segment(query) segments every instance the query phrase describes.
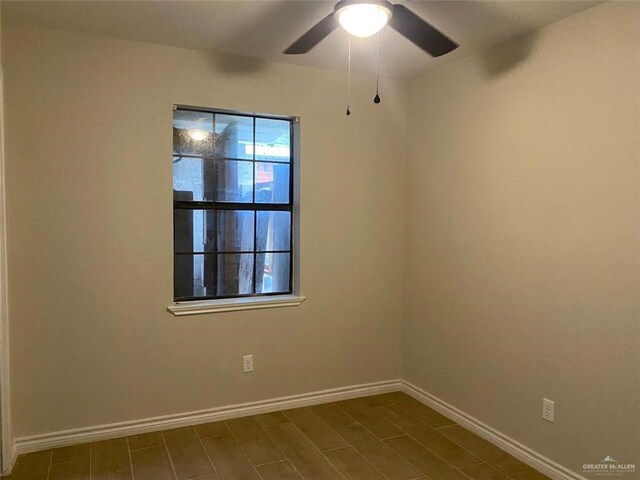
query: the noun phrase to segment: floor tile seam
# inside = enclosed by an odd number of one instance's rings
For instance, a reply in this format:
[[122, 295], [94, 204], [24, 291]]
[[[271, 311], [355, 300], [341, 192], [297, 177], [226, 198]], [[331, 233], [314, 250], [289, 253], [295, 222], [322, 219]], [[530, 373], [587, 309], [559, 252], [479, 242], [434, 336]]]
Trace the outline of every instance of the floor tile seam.
[[[346, 478], [324, 454], [322, 450], [293, 422], [290, 421], [290, 424], [314, 447], [335, 471], [340, 477], [346, 480]], [[283, 415], [288, 418], [285, 412], [286, 411], [282, 411]], [[297, 472], [303, 477], [304, 478], [301, 472]], [[318, 416], [319, 419], [322, 420], [321, 417]], [[293, 465], [293, 462], [290, 463]]]
[[298, 469], [294, 463], [290, 459], [287, 455], [273, 439], [268, 432], [268, 428], [271, 428], [277, 426], [289, 424], [294, 428], [295, 428], [306, 438], [313, 444], [310, 439], [308, 439], [292, 421], [287, 416], [285, 411], [280, 411], [288, 421], [280, 424], [273, 425], [269, 427], [264, 427], [258, 423], [264, 432], [282, 454], [292, 467], [298, 474], [304, 480], [304, 475]]
[[132, 480], [135, 480], [135, 475], [133, 467], [132, 457], [130, 447], [129, 439], [127, 438], [125, 438], [127, 445], [127, 454], [129, 459], [129, 463], [131, 471], [131, 474]]
[[[229, 426], [227, 421], [224, 421], [225, 426], [229, 431], [231, 436], [242, 452], [246, 458], [249, 464], [256, 474], [259, 479], [264, 480], [262, 476], [252, 462], [250, 458], [241, 444]], [[256, 423], [258, 423], [252, 415], [251, 417]]]
[[53, 464], [53, 448], [50, 452], [49, 458], [49, 462], [46, 479], [49, 480], [51, 471], [51, 468]]
[[[399, 429], [403, 431], [411, 438], [426, 449], [449, 465], [458, 470], [466, 467], [483, 463], [491, 465], [472, 451], [459, 444], [453, 440], [450, 439], [441, 434], [444, 439], [448, 440], [461, 449], [479, 460], [479, 461], [472, 464], [457, 467], [442, 457], [409, 433], [404, 429], [394, 423]], [[396, 404], [405, 414], [424, 425], [435, 432], [437, 429], [429, 426], [414, 416], [409, 414], [400, 406]], [[495, 467], [492, 467], [509, 478], [509, 480], [514, 480], [499, 469]], [[460, 425], [453, 423], [455, 424], [439, 427], [440, 429]]]
[[163, 445], [173, 473], [174, 477], [175, 480], [178, 480], [178, 476], [172, 459], [166, 441], [164, 434], [165, 430], [164, 431], [160, 431], [160, 435], [162, 439]]
[[[203, 450], [206, 457], [210, 464], [217, 479], [220, 480], [220, 476], [218, 474], [216, 467], [209, 454], [206, 448], [204, 443], [204, 439], [200, 436], [196, 428], [194, 427], [193, 427], [195, 431], [197, 437]], [[208, 437], [211, 438], [217, 438], [215, 437]]]
[[[356, 453], [363, 461], [369, 465], [376, 471], [380, 473], [386, 480], [390, 480], [388, 476], [365, 458], [357, 448], [353, 445], [335, 429], [327, 422], [325, 421], [326, 424], [341, 437], [343, 438], [349, 447], [353, 449]], [[369, 433], [377, 440], [379, 440], [384, 446], [384, 442], [375, 435], [368, 429], [354, 418], [353, 416], [343, 409], [338, 405], [338, 407], [342, 409], [347, 416], [363, 428]], [[388, 449], [390, 447], [385, 445]]]

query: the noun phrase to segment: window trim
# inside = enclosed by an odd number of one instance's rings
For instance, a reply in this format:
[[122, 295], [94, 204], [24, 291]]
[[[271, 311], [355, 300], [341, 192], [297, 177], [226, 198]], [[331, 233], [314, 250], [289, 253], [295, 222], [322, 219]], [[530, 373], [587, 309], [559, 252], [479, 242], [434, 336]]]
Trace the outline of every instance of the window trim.
[[180, 316], [237, 311], [283, 307], [290, 307], [297, 306], [306, 300], [306, 297], [293, 294], [277, 294], [269, 296], [261, 295], [255, 296], [228, 298], [211, 300], [193, 301], [175, 302], [167, 308], [174, 316]]
[[290, 211], [292, 215], [293, 227], [291, 231], [291, 256], [290, 293], [280, 293], [254, 294], [241, 296], [174, 301], [166, 309], [175, 316], [180, 316], [282, 307], [298, 306], [307, 299], [300, 294], [300, 131], [300, 118], [295, 116], [214, 108], [200, 107], [188, 105], [174, 104], [173, 111], [178, 109], [244, 116], [278, 119], [290, 121], [292, 130], [291, 185]]

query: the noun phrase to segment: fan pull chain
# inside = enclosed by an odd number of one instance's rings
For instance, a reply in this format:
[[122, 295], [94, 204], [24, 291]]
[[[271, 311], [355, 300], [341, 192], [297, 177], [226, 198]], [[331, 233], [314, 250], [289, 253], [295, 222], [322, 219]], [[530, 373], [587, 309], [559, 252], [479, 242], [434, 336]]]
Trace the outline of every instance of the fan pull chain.
[[346, 114], [348, 117], [351, 113], [350, 108], [350, 87], [351, 65], [351, 36], [349, 33], [348, 38], [348, 68], [347, 91], [347, 105]]
[[379, 104], [381, 101], [379, 94], [379, 71], [380, 71], [379, 67], [380, 63], [379, 64], [380, 52], [380, 34], [378, 31], [377, 38], [377, 42], [376, 65], [376, 94], [373, 100], [375, 104]]

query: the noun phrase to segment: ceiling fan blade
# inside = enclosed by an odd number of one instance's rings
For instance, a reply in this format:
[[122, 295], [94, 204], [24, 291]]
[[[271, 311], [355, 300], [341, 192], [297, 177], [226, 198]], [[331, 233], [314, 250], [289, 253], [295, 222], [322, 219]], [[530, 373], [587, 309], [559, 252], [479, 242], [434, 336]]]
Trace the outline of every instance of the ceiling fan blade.
[[302, 54], [307, 53], [337, 28], [339, 24], [333, 12], [332, 12], [315, 25], [285, 50], [282, 52], [285, 54]]
[[434, 57], [440, 56], [450, 52], [457, 48], [457, 44], [404, 6], [396, 3], [393, 7], [393, 14], [389, 22], [390, 26], [413, 43]]

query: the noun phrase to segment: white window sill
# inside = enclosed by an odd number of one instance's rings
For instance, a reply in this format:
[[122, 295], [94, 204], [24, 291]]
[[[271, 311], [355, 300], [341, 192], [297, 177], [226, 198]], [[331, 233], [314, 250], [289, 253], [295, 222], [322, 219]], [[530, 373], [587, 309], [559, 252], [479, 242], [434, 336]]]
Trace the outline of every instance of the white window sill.
[[278, 295], [274, 296], [251, 297], [200, 301], [178, 302], [168, 307], [168, 310], [176, 316], [194, 315], [201, 314], [226, 312], [257, 309], [298, 306], [305, 300], [305, 296], [289, 295]]

